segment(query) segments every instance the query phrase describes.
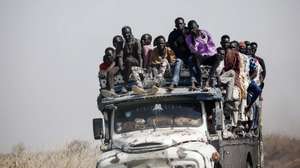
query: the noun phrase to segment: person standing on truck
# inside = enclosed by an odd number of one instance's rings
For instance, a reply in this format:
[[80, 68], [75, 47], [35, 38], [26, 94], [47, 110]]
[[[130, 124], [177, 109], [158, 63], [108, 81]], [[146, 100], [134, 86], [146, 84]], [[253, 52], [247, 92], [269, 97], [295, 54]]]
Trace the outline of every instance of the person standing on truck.
[[156, 82], [159, 86], [162, 81], [164, 77], [164, 75], [167, 69], [170, 69], [172, 73], [172, 80], [171, 84], [167, 90], [172, 91], [175, 86], [177, 86], [179, 81], [180, 75], [179, 75], [182, 63], [182, 59], [176, 58], [174, 51], [170, 48], [166, 46], [166, 41], [164, 37], [162, 36], [157, 36], [155, 40], [156, 46], [151, 53], [150, 65], [151, 65], [155, 79]]
[[245, 109], [246, 112], [250, 112], [248, 111], [252, 108], [253, 117], [250, 127], [251, 130], [255, 130], [257, 128], [258, 124], [258, 111], [257, 106], [255, 103], [262, 91], [261, 87], [256, 83], [255, 78], [257, 78], [258, 72], [257, 65], [254, 59], [251, 59], [250, 62], [249, 72], [250, 80], [251, 80], [247, 90], [247, 106]]
[[[248, 100], [248, 104], [245, 110], [246, 111], [248, 112], [251, 108], [252, 106], [253, 120], [251, 125], [251, 129], [255, 131], [258, 126], [258, 124], [261, 108], [261, 102], [260, 102], [262, 99], [261, 94], [264, 87], [264, 80], [266, 75], [266, 71], [265, 64], [263, 59], [255, 55], [257, 48], [257, 43], [253, 42], [250, 45], [251, 49], [250, 51], [251, 55], [249, 73], [251, 80], [251, 81], [248, 88], [248, 97], [247, 95]], [[257, 99], [258, 97], [260, 101], [256, 101]]]
[[106, 81], [106, 88], [100, 88], [108, 91], [113, 95], [115, 94], [114, 87], [114, 75], [118, 72], [119, 68], [120, 67], [116, 66], [115, 57], [115, 50], [111, 47], [109, 47], [105, 49], [105, 54], [103, 57], [103, 64], [102, 62], [99, 66], [99, 78], [104, 77], [105, 77]]
[[229, 35], [226, 35], [226, 34], [222, 36], [221, 39], [220, 44], [221, 46], [225, 51], [230, 48], [230, 39]]
[[117, 65], [119, 66], [120, 70], [124, 70], [123, 59], [123, 49], [124, 41], [122, 37], [123, 36], [117, 35], [113, 37], [113, 41], [112, 42], [115, 49]]
[[[118, 66], [122, 75], [124, 81], [125, 71], [123, 59], [124, 52], [123, 54], [124, 39], [119, 35], [117, 35], [113, 37], [113, 46], [115, 47], [116, 59], [117, 66]], [[127, 91], [127, 90], [124, 85], [124, 83], [121, 89], [121, 93], [126, 93]]]
[[[188, 22], [189, 35], [187, 35], [185, 39], [188, 47], [196, 60], [197, 66], [200, 71], [200, 65], [210, 65], [211, 69], [209, 75], [209, 79], [206, 83], [204, 87], [208, 87], [209, 82], [212, 77], [215, 73], [216, 69], [221, 61], [217, 54], [216, 48], [211, 36], [206, 30], [199, 29], [199, 27], [196, 21], [192, 20]], [[192, 83], [192, 89], [195, 85], [195, 79]], [[200, 76], [199, 83], [201, 83], [201, 78]], [[201, 75], [201, 71], [199, 74]]]
[[143, 62], [142, 55], [142, 50], [141, 45], [139, 40], [133, 37], [132, 30], [129, 26], [124, 26], [122, 29], [122, 34], [125, 40], [125, 44], [123, 50], [124, 71], [124, 81], [126, 86], [128, 85], [129, 77], [132, 72], [132, 67], [136, 66], [138, 67], [142, 67]]
[[224, 109], [227, 115], [227, 119], [229, 118], [231, 121], [232, 126], [236, 127], [238, 123], [238, 119], [240, 100], [241, 86], [240, 77], [239, 79], [240, 71], [240, 58], [238, 50], [238, 45], [239, 45], [236, 41], [232, 41], [231, 43], [230, 41], [230, 48], [227, 49], [226, 52], [224, 59], [224, 66], [223, 71], [220, 77], [221, 81], [221, 83], [223, 83], [227, 82], [227, 88], [225, 100]]
[[245, 110], [246, 105], [247, 107], [247, 89], [249, 85], [250, 81], [249, 72], [249, 66], [250, 58], [247, 54], [247, 45], [251, 42], [247, 41], [242, 41], [240, 42], [239, 43], [239, 52], [241, 64], [240, 71], [240, 78], [242, 91], [241, 94], [240, 115], [240, 119], [243, 121], [246, 121]]
[[261, 87], [262, 90], [264, 86], [264, 82], [266, 75], [266, 69], [264, 60], [260, 57], [256, 55], [257, 47], [258, 46], [256, 42], [253, 42], [250, 44], [252, 53], [251, 56], [256, 59], [257, 59], [258, 62], [261, 68], [260, 74], [259, 75], [259, 79]]
[[141, 36], [141, 42], [142, 52], [143, 62], [143, 66], [144, 68], [148, 68], [149, 66], [149, 62], [151, 54], [151, 52], [153, 49], [152, 45], [151, 44], [152, 40], [152, 36], [150, 34], [146, 33]]

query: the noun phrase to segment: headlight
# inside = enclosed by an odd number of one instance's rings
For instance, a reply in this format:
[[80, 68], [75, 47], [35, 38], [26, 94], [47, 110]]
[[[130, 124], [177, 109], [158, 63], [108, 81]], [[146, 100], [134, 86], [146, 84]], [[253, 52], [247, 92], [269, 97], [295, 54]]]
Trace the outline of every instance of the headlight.
[[179, 161], [174, 161], [171, 163], [171, 167], [174, 168], [197, 168], [196, 163], [193, 161], [187, 161], [181, 160]]
[[212, 155], [211, 159], [215, 162], [220, 161], [220, 154], [218, 152], [214, 152]]

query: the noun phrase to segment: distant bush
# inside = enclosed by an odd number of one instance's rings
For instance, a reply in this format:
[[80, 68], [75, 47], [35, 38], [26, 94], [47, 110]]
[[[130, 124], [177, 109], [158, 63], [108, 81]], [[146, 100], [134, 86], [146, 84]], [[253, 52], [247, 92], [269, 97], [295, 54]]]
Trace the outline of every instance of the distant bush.
[[72, 154], [76, 153], [80, 153], [85, 151], [90, 149], [88, 148], [90, 147], [88, 142], [86, 141], [73, 140], [73, 141], [68, 144], [66, 148], [66, 150], [68, 153], [72, 153]]
[[12, 147], [12, 152], [15, 156], [19, 156], [24, 153], [26, 148], [25, 149], [25, 145], [22, 143], [20, 143]]
[[99, 147], [91, 147], [90, 142], [84, 141], [75, 140], [65, 145], [64, 149], [59, 149], [54, 151], [40, 152], [32, 152], [26, 151], [24, 144], [19, 144], [15, 145], [12, 149], [12, 153], [8, 154], [0, 154], [0, 168], [95, 168], [96, 164], [96, 159], [99, 157], [100, 153]]

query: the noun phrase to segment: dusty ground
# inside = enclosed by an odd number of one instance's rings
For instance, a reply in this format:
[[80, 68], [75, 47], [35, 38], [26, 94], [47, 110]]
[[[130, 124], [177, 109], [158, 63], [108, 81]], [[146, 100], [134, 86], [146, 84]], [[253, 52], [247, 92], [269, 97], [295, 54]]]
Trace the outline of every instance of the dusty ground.
[[[99, 147], [95, 147], [87, 142], [83, 141], [79, 141], [75, 140], [67, 145], [63, 148], [55, 151], [43, 152], [29, 152], [26, 150], [24, 145], [20, 144], [14, 146], [10, 154], [0, 154], [0, 168], [95, 168], [97, 155], [98, 157], [100, 153]], [[265, 153], [265, 168], [300, 168], [300, 139], [296, 139], [290, 138], [283, 136], [279, 136], [271, 135], [265, 137], [264, 143]]]
[[279, 136], [271, 135], [270, 136], [266, 136], [264, 140], [265, 163], [265, 167], [268, 168], [300, 168], [300, 139], [296, 139], [283, 136]]

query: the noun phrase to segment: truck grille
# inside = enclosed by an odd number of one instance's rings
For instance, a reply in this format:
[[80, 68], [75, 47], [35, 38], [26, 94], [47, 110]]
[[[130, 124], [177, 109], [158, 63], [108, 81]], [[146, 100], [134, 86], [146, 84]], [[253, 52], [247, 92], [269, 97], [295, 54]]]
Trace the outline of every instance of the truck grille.
[[162, 143], [151, 142], [149, 143], [144, 143], [132, 145], [128, 146], [129, 147], [124, 147], [123, 150], [127, 152], [137, 153], [140, 152], [146, 152], [151, 151], [162, 150], [167, 148], [170, 146], [166, 145], [162, 144]]

